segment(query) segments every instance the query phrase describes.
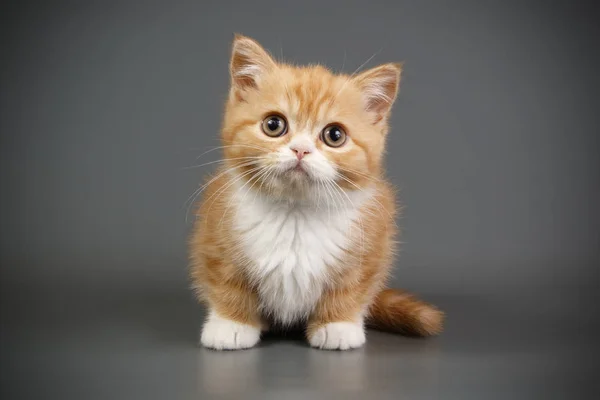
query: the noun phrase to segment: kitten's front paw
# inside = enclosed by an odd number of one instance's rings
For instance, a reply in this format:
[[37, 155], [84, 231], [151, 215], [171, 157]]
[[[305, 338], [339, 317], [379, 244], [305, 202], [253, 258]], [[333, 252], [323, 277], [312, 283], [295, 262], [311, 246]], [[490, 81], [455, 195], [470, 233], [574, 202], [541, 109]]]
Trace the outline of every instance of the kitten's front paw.
[[217, 350], [229, 350], [244, 349], [252, 347], [257, 344], [260, 338], [260, 329], [249, 325], [236, 322], [228, 319], [222, 318], [212, 313], [203, 326], [200, 343], [205, 347]]
[[331, 350], [346, 350], [361, 347], [366, 341], [365, 332], [362, 323], [342, 322], [335, 322], [333, 323], [329, 323], [317, 329], [309, 338], [309, 342], [312, 347]]

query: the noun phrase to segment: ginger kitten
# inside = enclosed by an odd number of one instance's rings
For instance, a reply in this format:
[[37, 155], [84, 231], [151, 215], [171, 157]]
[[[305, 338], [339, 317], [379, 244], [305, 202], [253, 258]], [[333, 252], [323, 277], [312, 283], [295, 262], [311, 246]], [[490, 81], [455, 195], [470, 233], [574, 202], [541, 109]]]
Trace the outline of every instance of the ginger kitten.
[[344, 350], [362, 346], [365, 342], [365, 325], [412, 335], [429, 336], [441, 332], [443, 314], [435, 308], [401, 291], [385, 288], [396, 244], [396, 207], [393, 189], [384, 179], [382, 164], [391, 106], [397, 95], [401, 69], [400, 64], [385, 64], [354, 76], [336, 75], [321, 66], [299, 67], [277, 63], [255, 40], [236, 35], [230, 63], [231, 87], [226, 105], [222, 134], [224, 165], [207, 184], [190, 241], [191, 275], [200, 300], [208, 306], [208, 316], [202, 329], [201, 345], [215, 349], [244, 349], [257, 344], [263, 331], [274, 325], [305, 324], [307, 341], [315, 348]]

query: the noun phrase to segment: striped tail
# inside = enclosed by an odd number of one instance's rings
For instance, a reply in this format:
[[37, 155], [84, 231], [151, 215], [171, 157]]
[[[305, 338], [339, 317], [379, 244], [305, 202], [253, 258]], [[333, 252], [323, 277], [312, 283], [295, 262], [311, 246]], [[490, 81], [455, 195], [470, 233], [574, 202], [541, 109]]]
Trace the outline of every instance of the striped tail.
[[372, 327], [379, 330], [395, 332], [411, 336], [425, 337], [438, 335], [443, 329], [444, 313], [439, 310], [434, 306], [420, 300], [408, 293], [395, 289], [385, 289], [377, 295], [369, 310], [369, 316], [367, 319], [367, 324]]

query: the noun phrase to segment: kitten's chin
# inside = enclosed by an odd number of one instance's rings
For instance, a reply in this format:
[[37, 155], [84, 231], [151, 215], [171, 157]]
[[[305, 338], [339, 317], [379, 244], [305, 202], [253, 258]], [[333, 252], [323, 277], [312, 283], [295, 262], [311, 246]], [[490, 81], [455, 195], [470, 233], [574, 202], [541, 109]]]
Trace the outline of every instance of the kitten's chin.
[[292, 182], [301, 182], [312, 181], [310, 174], [306, 169], [299, 165], [295, 166], [297, 167], [292, 168], [285, 172], [286, 178], [290, 180]]
[[312, 180], [307, 172], [300, 170], [292, 170], [286, 172], [280, 179], [280, 187], [283, 193], [287, 193], [291, 196], [297, 197], [299, 196], [304, 197], [301, 195], [308, 194], [312, 189], [313, 184], [314, 186], [314, 181]]
[[318, 190], [318, 181], [311, 176], [310, 173], [303, 169], [292, 168], [272, 178], [270, 184], [268, 186], [270, 190], [266, 194], [277, 200], [283, 200], [291, 202], [302, 201], [309, 201], [315, 197], [316, 190]]

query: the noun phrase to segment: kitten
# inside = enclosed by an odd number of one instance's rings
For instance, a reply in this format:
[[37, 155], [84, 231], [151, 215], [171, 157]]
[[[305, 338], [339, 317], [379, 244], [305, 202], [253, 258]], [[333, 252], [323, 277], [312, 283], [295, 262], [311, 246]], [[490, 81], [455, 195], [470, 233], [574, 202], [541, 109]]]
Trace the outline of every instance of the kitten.
[[192, 280], [200, 298], [208, 307], [208, 316], [202, 329], [201, 345], [215, 349], [242, 349], [254, 346], [269, 326], [305, 325], [307, 341], [315, 348], [341, 350], [361, 347], [365, 342], [365, 324], [381, 329], [421, 336], [435, 335], [441, 331], [443, 314], [434, 307], [398, 290], [384, 288], [389, 273], [396, 244], [396, 209], [394, 191], [383, 177], [382, 164], [391, 106], [397, 95], [401, 69], [400, 64], [385, 64], [354, 76], [336, 75], [321, 66], [299, 67], [278, 63], [253, 39], [235, 36], [230, 64], [231, 86], [221, 135], [225, 164], [208, 183], [197, 216], [190, 244]]

